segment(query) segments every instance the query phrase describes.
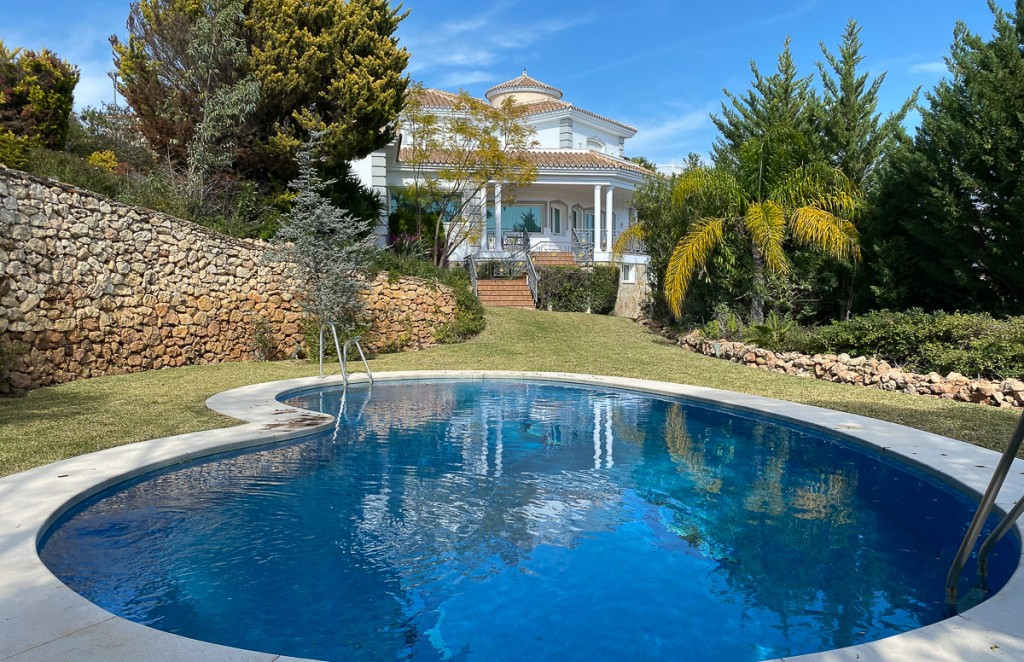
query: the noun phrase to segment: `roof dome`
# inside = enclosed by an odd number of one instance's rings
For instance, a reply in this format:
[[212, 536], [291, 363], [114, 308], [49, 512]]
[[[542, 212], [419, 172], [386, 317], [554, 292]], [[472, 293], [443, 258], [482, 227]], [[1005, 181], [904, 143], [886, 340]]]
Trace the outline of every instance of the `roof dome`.
[[525, 68], [521, 76], [494, 86], [485, 93], [485, 97], [494, 105], [498, 104], [507, 96], [516, 96], [518, 101], [526, 102], [550, 99], [560, 100], [563, 95], [562, 91], [529, 76]]

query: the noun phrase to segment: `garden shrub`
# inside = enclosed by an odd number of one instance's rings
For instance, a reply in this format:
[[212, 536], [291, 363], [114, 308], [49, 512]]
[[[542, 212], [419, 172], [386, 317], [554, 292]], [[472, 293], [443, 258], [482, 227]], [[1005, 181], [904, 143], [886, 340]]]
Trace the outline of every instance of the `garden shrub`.
[[916, 309], [905, 312], [877, 311], [814, 329], [808, 333], [795, 336], [789, 343], [789, 348], [811, 353], [824, 352], [874, 356], [922, 373], [934, 371], [943, 374], [953, 371], [971, 376], [976, 375], [997, 378], [1024, 376], [1024, 316], [998, 320], [987, 314], [928, 313]]
[[115, 153], [109, 150], [104, 150], [91, 153], [86, 159], [86, 162], [91, 165], [102, 168], [110, 172], [115, 172], [119, 166]]
[[67, 137], [73, 102], [73, 91], [79, 80], [79, 70], [46, 49], [38, 52], [20, 49], [8, 49], [0, 41], [0, 131], [10, 131], [19, 136], [37, 139], [42, 146], [63, 150]]
[[538, 297], [540, 307], [565, 312], [591, 312], [597, 314], [608, 314], [614, 310], [618, 289], [618, 269], [614, 267], [595, 265], [591, 270], [570, 266], [557, 266], [538, 268]]
[[34, 143], [30, 138], [22, 136], [17, 136], [13, 132], [0, 129], [0, 163], [14, 169], [23, 169], [27, 163], [28, 153]]

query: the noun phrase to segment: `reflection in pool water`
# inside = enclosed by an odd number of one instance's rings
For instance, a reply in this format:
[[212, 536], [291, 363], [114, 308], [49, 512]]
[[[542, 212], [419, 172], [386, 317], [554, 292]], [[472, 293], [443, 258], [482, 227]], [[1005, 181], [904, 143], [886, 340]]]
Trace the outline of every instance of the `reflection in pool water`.
[[[171, 632], [248, 649], [322, 659], [443, 658], [506, 658], [630, 659], [661, 656], [753, 660], [853, 645], [940, 620], [944, 574], [973, 509], [967, 500], [932, 480], [819, 434], [759, 418], [642, 394], [548, 384], [488, 380], [481, 382], [416, 382], [350, 389], [334, 430], [298, 441], [190, 463], [109, 490], [67, 513], [42, 543], [41, 558], [68, 585], [115, 614]], [[1007, 538], [993, 557], [993, 585], [1001, 586], [1012, 571], [1020, 542]], [[341, 392], [334, 389], [294, 397], [291, 404], [337, 414]]]

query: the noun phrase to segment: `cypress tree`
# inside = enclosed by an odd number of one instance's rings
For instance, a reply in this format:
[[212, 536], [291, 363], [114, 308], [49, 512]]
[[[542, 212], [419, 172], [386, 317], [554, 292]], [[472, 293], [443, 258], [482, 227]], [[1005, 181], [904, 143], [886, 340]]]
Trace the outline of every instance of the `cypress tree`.
[[1024, 198], [1024, 113], [1024, 0], [1017, 0], [1012, 14], [989, 2], [995, 19], [994, 33], [989, 42], [970, 32], [962, 22], [956, 25], [951, 53], [947, 60], [951, 74], [926, 96], [929, 102], [912, 145], [898, 151], [881, 176], [867, 241], [874, 258], [872, 290], [879, 305], [906, 308], [977, 310], [1000, 314], [1024, 314]]

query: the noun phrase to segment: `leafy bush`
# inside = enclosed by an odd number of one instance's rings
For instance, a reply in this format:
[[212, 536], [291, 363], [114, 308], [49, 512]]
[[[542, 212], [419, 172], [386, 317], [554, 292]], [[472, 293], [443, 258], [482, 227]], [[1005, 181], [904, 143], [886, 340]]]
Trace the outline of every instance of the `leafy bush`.
[[395, 254], [391, 251], [383, 251], [378, 258], [376, 270], [387, 271], [390, 277], [396, 279], [401, 276], [410, 276], [441, 283], [452, 288], [456, 297], [455, 316], [453, 322], [438, 329], [436, 336], [440, 343], [456, 343], [467, 339], [480, 333], [485, 327], [484, 309], [473, 292], [468, 272], [460, 267], [446, 269], [435, 265], [431, 261], [412, 256]]
[[111, 172], [115, 172], [119, 166], [115, 153], [109, 150], [104, 150], [91, 153], [86, 159], [86, 162], [94, 166], [102, 168]]
[[779, 316], [773, 309], [763, 323], [749, 325], [744, 334], [743, 339], [765, 349], [777, 351], [785, 348], [790, 335], [796, 325], [792, 320]]
[[555, 266], [538, 269], [538, 296], [540, 307], [565, 312], [591, 312], [597, 314], [608, 314], [614, 310], [618, 289], [618, 269], [614, 267], [596, 265], [590, 270], [569, 266]]
[[790, 348], [810, 353], [824, 352], [874, 356], [919, 372], [936, 372], [944, 374], [953, 371], [968, 375], [982, 375], [995, 378], [1024, 376], [1024, 317], [996, 319], [987, 314], [928, 313], [916, 309], [905, 312], [877, 311], [815, 329], [801, 337], [794, 337], [788, 344]]
[[157, 159], [141, 132], [137, 116], [130, 109], [110, 104], [104, 104], [101, 108], [89, 107], [71, 116], [66, 150], [81, 157], [88, 157], [91, 153], [108, 151], [114, 154], [118, 163], [122, 164], [129, 171], [148, 171], [157, 165]]
[[44, 48], [41, 52], [19, 49], [8, 49], [0, 41], [0, 131], [7, 130], [19, 136], [37, 139], [42, 145], [57, 149], [63, 149], [66, 143], [73, 100], [73, 91], [79, 80], [78, 69]]
[[189, 220], [187, 212], [179, 187], [170, 173], [157, 169], [147, 173], [133, 173], [122, 175], [90, 163], [72, 154], [39, 148], [29, 152], [25, 170], [38, 176], [51, 178], [125, 203], [159, 211]]
[[0, 163], [14, 169], [23, 169], [27, 161], [28, 153], [33, 145], [32, 139], [22, 136], [17, 136], [13, 132], [9, 131], [0, 130]]

